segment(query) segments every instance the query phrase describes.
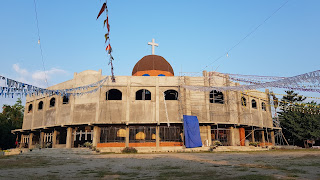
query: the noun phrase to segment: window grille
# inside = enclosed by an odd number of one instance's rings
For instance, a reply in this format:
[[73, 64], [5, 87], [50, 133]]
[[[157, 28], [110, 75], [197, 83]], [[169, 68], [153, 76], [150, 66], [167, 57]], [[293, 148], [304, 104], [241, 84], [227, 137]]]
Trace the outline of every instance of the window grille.
[[151, 142], [155, 142], [156, 140], [156, 127], [154, 126], [131, 126], [129, 130], [129, 142], [132, 143], [138, 143]]
[[168, 90], [164, 92], [165, 100], [178, 100], [178, 92], [174, 90]]
[[151, 100], [151, 92], [145, 89], [142, 89], [136, 92], [136, 100]]
[[224, 97], [223, 93], [219, 91], [214, 90], [210, 92], [210, 96], [209, 99], [210, 99], [210, 103], [213, 103], [224, 104]]
[[117, 127], [112, 126], [108, 127], [102, 127], [101, 129], [100, 142], [103, 143], [118, 142], [125, 143], [126, 131], [125, 127]]
[[183, 136], [182, 127], [180, 126], [161, 126], [160, 128], [159, 126], [160, 133], [159, 131], [160, 141], [171, 142], [182, 142]]

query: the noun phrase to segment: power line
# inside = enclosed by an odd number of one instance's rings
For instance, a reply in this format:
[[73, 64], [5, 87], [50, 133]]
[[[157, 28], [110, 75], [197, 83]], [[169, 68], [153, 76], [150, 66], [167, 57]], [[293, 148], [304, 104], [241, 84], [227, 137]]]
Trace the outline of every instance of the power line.
[[40, 32], [39, 28], [38, 15], [36, 5], [36, 0], [34, 0], [34, 6], [36, 18], [36, 21], [38, 33], [38, 43], [40, 48], [41, 56], [42, 63], [45, 77], [45, 81], [47, 85], [47, 87], [49, 87], [47, 77], [46, 71], [44, 63], [44, 60], [42, 46], [40, 40]]
[[[262, 22], [255, 28], [245, 36], [239, 41], [223, 54], [216, 59], [211, 63], [206, 66], [201, 71], [205, 70], [205, 69], [213, 64], [219, 60], [226, 55], [228, 56], [229, 52], [230, 52], [235, 48], [241, 43], [254, 33], [256, 31], [265, 23], [274, 15], [287, 4], [290, 0], [288, 0], [284, 3], [270, 15]], [[215, 71], [216, 71], [221, 64], [220, 64]]]

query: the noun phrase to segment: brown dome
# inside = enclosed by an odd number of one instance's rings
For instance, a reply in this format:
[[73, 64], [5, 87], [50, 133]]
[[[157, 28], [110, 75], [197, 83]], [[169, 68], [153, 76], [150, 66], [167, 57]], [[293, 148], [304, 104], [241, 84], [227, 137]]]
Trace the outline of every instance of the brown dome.
[[146, 71], [157, 70], [167, 72], [169, 72], [173, 77], [174, 73], [173, 69], [171, 66], [163, 57], [156, 55], [149, 55], [145, 56], [140, 60], [137, 62], [133, 69], [132, 74], [133, 75], [140, 71]]

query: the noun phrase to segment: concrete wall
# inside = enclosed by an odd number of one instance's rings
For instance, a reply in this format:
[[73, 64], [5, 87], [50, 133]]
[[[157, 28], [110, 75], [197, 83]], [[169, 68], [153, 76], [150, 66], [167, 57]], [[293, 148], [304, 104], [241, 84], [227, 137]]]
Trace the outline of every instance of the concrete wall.
[[[210, 92], [192, 91], [178, 86], [180, 85], [205, 86], [233, 86], [238, 84], [229, 81], [227, 76], [209, 76], [205, 72], [203, 77], [171, 77], [117, 76], [115, 84], [109, 79], [97, 92], [81, 96], [70, 96], [68, 104], [62, 104], [62, 96], [40, 97], [27, 97], [26, 108], [24, 115], [23, 129], [34, 129], [53, 126], [80, 124], [127, 124], [172, 123], [182, 123], [182, 115], [194, 115], [198, 116], [199, 122], [205, 124], [233, 124], [263, 127], [272, 127], [271, 110], [267, 105], [267, 111], [263, 111], [261, 107], [262, 102], [268, 103], [268, 97], [266, 93], [258, 91], [239, 92], [233, 91], [223, 92], [225, 102], [222, 104], [210, 103], [209, 96]], [[87, 85], [96, 82], [106, 77], [101, 75], [101, 71], [85, 71], [83, 72], [74, 74], [74, 79], [50, 87], [50, 89], [67, 89]], [[111, 89], [119, 89], [122, 93], [122, 100], [106, 100], [106, 92]], [[135, 100], [136, 91], [141, 89], [148, 89], [151, 93], [151, 100]], [[171, 100], [164, 101], [163, 92], [171, 89], [179, 92], [179, 100]], [[241, 106], [241, 96], [247, 97], [247, 107]], [[49, 107], [49, 102], [52, 97], [56, 98], [56, 105], [53, 107]], [[251, 108], [251, 99], [257, 100], [257, 109]], [[42, 110], [38, 110], [38, 105], [40, 101], [44, 101], [44, 105]], [[27, 112], [29, 104], [33, 104], [33, 111]], [[96, 88], [92, 87], [86, 91]]]

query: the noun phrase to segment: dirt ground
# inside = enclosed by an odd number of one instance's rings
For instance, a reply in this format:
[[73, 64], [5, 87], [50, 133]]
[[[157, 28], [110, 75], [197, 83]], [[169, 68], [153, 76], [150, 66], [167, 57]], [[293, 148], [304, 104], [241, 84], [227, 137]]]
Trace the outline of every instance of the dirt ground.
[[320, 179], [320, 150], [274, 150], [259, 152], [224, 152], [214, 153], [210, 152], [206, 153], [174, 153], [152, 154], [98, 154], [86, 149], [43, 149], [12, 156], [0, 157], [0, 179], [103, 179]]

